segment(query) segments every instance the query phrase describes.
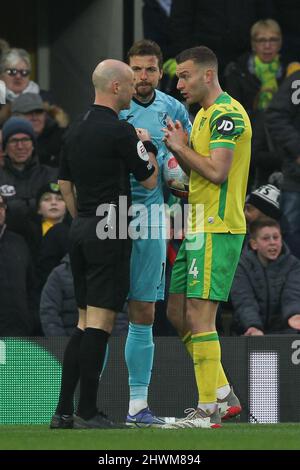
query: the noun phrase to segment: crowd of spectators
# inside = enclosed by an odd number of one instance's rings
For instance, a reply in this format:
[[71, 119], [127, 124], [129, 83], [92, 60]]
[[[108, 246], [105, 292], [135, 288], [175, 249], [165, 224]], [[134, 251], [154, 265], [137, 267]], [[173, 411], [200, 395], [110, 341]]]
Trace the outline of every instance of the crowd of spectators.
[[[220, 78], [224, 89], [244, 106], [250, 117], [253, 131], [251, 168], [245, 209], [248, 231], [233, 286], [229, 305], [233, 320], [229, 331], [234, 334], [254, 335], [299, 332], [300, 296], [299, 278], [300, 274], [300, 95], [299, 91], [300, 75], [300, 36], [294, 23], [300, 9], [297, 2], [289, 0], [290, 16], [285, 2], [230, 1], [217, 8], [213, 2], [185, 0], [145, 1], [143, 13], [145, 37], [159, 42], [165, 55], [164, 77], [161, 83], [162, 89], [178, 97], [176, 90], [175, 61], [176, 54], [187, 47], [203, 44], [213, 49], [220, 61]], [[69, 121], [68, 115], [54, 99], [51, 92], [44, 90], [31, 78], [32, 70], [30, 54], [23, 49], [12, 47], [2, 38], [0, 44], [0, 78], [6, 84], [6, 103], [0, 111], [0, 336], [55, 335], [70, 335], [77, 321], [77, 312], [68, 252], [68, 237], [70, 218], [57, 185], [57, 177], [61, 146]], [[158, 303], [159, 318], [154, 326], [156, 335], [174, 334], [172, 327], [165, 320], [165, 304]], [[169, 274], [180, 242], [171, 240], [169, 244], [167, 270]], [[116, 334], [127, 334], [126, 306], [125, 305]], [[189, 109], [192, 120], [196, 110]], [[220, 329], [223, 323], [220, 313]]]

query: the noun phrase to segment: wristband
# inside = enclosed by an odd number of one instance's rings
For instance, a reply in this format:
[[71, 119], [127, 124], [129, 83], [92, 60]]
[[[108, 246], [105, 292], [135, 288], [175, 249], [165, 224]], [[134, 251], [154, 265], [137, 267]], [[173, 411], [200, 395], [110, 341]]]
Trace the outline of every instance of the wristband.
[[145, 140], [147, 141], [143, 141], [143, 144], [147, 152], [150, 152], [154, 154], [156, 158], [158, 152], [157, 147], [149, 140]]

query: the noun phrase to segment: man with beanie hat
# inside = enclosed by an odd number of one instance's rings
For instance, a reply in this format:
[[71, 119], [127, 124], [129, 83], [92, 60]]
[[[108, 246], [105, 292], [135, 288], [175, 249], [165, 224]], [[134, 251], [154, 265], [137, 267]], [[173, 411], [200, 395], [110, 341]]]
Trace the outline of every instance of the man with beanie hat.
[[34, 130], [30, 122], [22, 118], [12, 117], [6, 121], [2, 129], [3, 148], [5, 151], [7, 143], [10, 137], [16, 134], [26, 134], [27, 138], [29, 136], [33, 144], [35, 144], [35, 135]]
[[247, 196], [246, 200], [245, 209], [245, 214], [246, 220], [248, 224], [261, 217], [271, 217], [272, 219], [279, 220], [281, 216], [281, 213], [279, 205], [280, 191], [278, 188], [270, 184], [268, 184], [260, 187]]
[[7, 221], [8, 227], [24, 236], [31, 246], [33, 241], [29, 228], [29, 218], [36, 212], [36, 195], [41, 186], [51, 181], [57, 181], [57, 171], [44, 165], [40, 165], [35, 150], [36, 141], [34, 131], [31, 123], [22, 118], [12, 117], [6, 121], [3, 127], [2, 132], [4, 156], [4, 165], [0, 172], [0, 189], [2, 194], [7, 197], [8, 212]]

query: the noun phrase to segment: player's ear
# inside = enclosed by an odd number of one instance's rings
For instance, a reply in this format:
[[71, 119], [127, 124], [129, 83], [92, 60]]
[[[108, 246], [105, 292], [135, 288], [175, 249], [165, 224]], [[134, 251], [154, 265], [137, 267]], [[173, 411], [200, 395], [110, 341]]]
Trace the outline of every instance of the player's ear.
[[206, 83], [211, 83], [213, 81], [215, 72], [214, 71], [213, 69], [207, 69], [205, 72], [205, 79]]
[[113, 81], [111, 85], [112, 89], [112, 91], [114, 94], [118, 94], [119, 93], [120, 83], [117, 81]]

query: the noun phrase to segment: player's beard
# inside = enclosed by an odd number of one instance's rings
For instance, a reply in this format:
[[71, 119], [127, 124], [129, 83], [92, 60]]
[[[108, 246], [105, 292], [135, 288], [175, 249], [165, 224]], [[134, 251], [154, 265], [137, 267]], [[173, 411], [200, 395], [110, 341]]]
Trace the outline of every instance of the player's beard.
[[141, 100], [144, 101], [150, 100], [152, 98], [154, 91], [154, 89], [152, 85], [148, 83], [143, 84], [141, 83], [140, 83], [136, 85], [136, 98]]

